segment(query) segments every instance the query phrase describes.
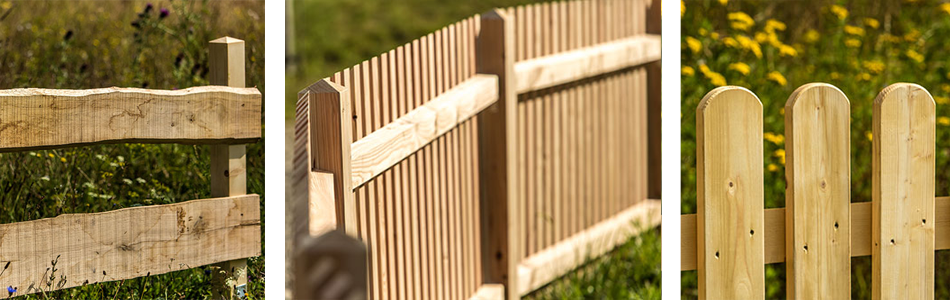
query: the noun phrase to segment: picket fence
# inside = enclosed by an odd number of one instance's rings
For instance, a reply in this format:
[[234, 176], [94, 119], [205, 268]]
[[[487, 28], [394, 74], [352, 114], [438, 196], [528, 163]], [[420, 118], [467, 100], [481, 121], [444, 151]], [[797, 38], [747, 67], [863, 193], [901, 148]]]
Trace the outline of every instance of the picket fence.
[[15, 293], [0, 292], [0, 298], [45, 292], [101, 282], [114, 281], [159, 274], [218, 263], [216, 298], [243, 297], [246, 281], [246, 258], [261, 255], [260, 208], [259, 195], [246, 195], [245, 145], [261, 138], [262, 101], [260, 92], [255, 88], [244, 88], [244, 41], [226, 37], [210, 41], [210, 82], [216, 86], [195, 87], [181, 90], [155, 90], [132, 88], [107, 88], [83, 90], [23, 89], [0, 90], [0, 119], [3, 135], [0, 139], [0, 152], [7, 152], [62, 148], [96, 144], [151, 143], [209, 144], [211, 148], [211, 198], [164, 205], [143, 206], [90, 214], [66, 214], [51, 218], [0, 225], [0, 286], [15, 288]]
[[[659, 35], [647, 33], [648, 10], [651, 23], [649, 32], [659, 33], [659, 4], [641, 0], [593, 0], [547, 3], [500, 9], [473, 16], [324, 79], [299, 92], [296, 113], [293, 194], [287, 206], [292, 234], [290, 272], [289, 290], [301, 298], [341, 296], [340, 279], [367, 276], [366, 287], [353, 287], [372, 299], [512, 299], [528, 294], [582, 264], [586, 258], [600, 256], [642, 229], [659, 224], [659, 205], [658, 199], [657, 171], [647, 163], [658, 158]], [[314, 237], [337, 228], [365, 243], [369, 254], [365, 275], [312, 257]]]
[[763, 116], [761, 102], [751, 91], [737, 87], [722, 87], [709, 92], [697, 107], [697, 215], [682, 215], [682, 270], [698, 270], [700, 299], [761, 299], [765, 297], [764, 264], [786, 262], [788, 299], [851, 299], [851, 257], [871, 255], [872, 259], [872, 294], [874, 299], [934, 299], [934, 250], [950, 249], [950, 197], [935, 197], [935, 103], [928, 91], [916, 84], [898, 83], [884, 88], [874, 101], [873, 112], [872, 202], [851, 202], [850, 190], [850, 102], [838, 88], [828, 84], [814, 83], [799, 87], [789, 98], [785, 107], [787, 190], [785, 208], [763, 209]]

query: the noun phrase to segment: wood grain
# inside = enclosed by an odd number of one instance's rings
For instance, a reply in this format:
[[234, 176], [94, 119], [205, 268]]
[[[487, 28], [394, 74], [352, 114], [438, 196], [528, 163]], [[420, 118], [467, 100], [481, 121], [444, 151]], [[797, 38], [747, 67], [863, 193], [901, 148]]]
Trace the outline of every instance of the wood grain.
[[[226, 261], [261, 255], [260, 210], [260, 198], [256, 194], [232, 197], [196, 200], [172, 204], [127, 208], [102, 213], [82, 214], [67, 214], [52, 218], [0, 225], [0, 264], [5, 266], [0, 276], [0, 284], [16, 288], [17, 292], [11, 295], [3, 293], [0, 297], [15, 296], [69, 288], [82, 285], [154, 275]], [[57, 271], [50, 275], [53, 262]], [[57, 279], [50, 281], [51, 276]]]

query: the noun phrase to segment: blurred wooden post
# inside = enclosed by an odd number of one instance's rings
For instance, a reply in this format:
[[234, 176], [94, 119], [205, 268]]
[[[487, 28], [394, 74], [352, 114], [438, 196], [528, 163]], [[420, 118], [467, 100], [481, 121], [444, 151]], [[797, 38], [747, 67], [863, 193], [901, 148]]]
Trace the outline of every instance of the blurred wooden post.
[[[211, 146], [211, 160], [210, 164], [211, 172], [211, 197], [219, 197], [246, 195], [246, 145], [242, 144], [233, 145], [221, 144]], [[223, 37], [210, 42], [209, 66], [210, 70], [209, 83], [213, 85], [218, 85], [236, 87], [245, 87], [245, 44], [243, 40], [227, 37]], [[220, 269], [214, 276], [215, 287], [213, 298], [218, 299], [241, 299], [245, 298], [247, 280], [247, 259], [241, 259], [216, 264]]]
[[521, 234], [518, 205], [513, 186], [516, 168], [516, 106], [517, 96], [515, 91], [514, 64], [514, 25], [512, 19], [500, 10], [496, 9], [481, 15], [481, 28], [477, 40], [477, 73], [496, 74], [499, 80], [498, 101], [480, 113], [478, 125], [480, 184], [482, 227], [482, 246], [484, 283], [500, 283], [506, 286], [507, 299], [518, 299], [517, 276], [517, 266], [521, 255], [520, 248]]
[[300, 239], [295, 255], [294, 271], [296, 280], [294, 294], [297, 299], [368, 299], [368, 273], [368, 255], [366, 246], [354, 237], [337, 230], [332, 230], [318, 237], [307, 236]]
[[[661, 199], [661, 134], [661, 59], [647, 65], [647, 91], [648, 97], [647, 110], [648, 138], [647, 185], [647, 197], [651, 199]], [[660, 0], [646, 0], [652, 2], [647, 9], [647, 33], [652, 34], [661, 35]]]

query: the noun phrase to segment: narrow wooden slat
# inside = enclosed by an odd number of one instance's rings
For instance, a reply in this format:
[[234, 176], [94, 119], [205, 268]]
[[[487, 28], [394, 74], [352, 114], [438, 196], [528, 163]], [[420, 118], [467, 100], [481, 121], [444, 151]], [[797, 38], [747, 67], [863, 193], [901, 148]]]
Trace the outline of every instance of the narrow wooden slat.
[[828, 84], [814, 83], [801, 86], [788, 99], [785, 110], [787, 162], [786, 173], [788, 180], [786, 191], [786, 225], [787, 290], [788, 299], [813, 299], [827, 297], [838, 299], [850, 299], [850, 170], [850, 102], [838, 88]]
[[935, 102], [924, 88], [914, 84], [898, 83], [887, 87], [875, 98], [873, 119], [872, 228], [872, 298], [877, 299], [934, 299], [934, 253], [935, 247], [934, 230], [935, 150]]
[[723, 87], [712, 90], [698, 105], [696, 118], [697, 136], [697, 216], [699, 299], [735, 299], [764, 298], [764, 229], [762, 109], [761, 103], [756, 96], [746, 89], [735, 87]]
[[[102, 213], [82, 214], [67, 214], [52, 218], [0, 225], [0, 244], [4, 245], [0, 251], [0, 259], [6, 266], [0, 280], [4, 285], [16, 288], [17, 292], [13, 294], [4, 293], [3, 297], [29, 294], [62, 289], [93, 283], [128, 279], [171, 272], [221, 262], [261, 255], [260, 226], [260, 198], [257, 194], [242, 196], [196, 200], [172, 204], [127, 208]], [[49, 283], [49, 269], [54, 260], [59, 271], [55, 273], [56, 281]]]
[[498, 300], [505, 299], [505, 290], [504, 285], [498, 284], [484, 284], [478, 288], [476, 292], [471, 296], [470, 300]]

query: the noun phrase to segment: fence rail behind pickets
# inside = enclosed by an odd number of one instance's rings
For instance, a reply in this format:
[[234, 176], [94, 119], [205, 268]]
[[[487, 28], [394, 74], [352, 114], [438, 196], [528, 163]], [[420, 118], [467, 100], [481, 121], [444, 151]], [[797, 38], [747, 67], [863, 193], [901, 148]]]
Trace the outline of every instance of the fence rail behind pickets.
[[[370, 253], [369, 298], [382, 299], [503, 297], [514, 298], [531, 292], [583, 263], [587, 255], [598, 257], [640, 229], [631, 224], [639, 219], [645, 228], [659, 223], [658, 201], [647, 199], [647, 78], [645, 65], [659, 61], [659, 36], [645, 34], [647, 2], [640, 0], [598, 0], [548, 3], [492, 11], [463, 20], [329, 77], [298, 93], [294, 185], [298, 198], [288, 205], [294, 216], [295, 238], [301, 241], [337, 227], [365, 242]], [[297, 269], [298, 279], [309, 271]], [[586, 170], [583, 176], [571, 173]]]
[[[212, 151], [212, 198], [171, 204], [134, 207], [99, 213], [66, 214], [51, 218], [0, 225], [0, 264], [5, 265], [0, 275], [0, 285], [16, 289], [15, 293], [2, 293], [0, 298], [45, 292], [94, 283], [128, 279], [220, 263], [225, 275], [217, 278], [231, 277], [230, 291], [216, 290], [216, 293], [242, 294], [247, 279], [242, 270], [246, 258], [261, 255], [260, 226], [260, 201], [258, 195], [246, 195], [243, 146], [261, 137], [261, 93], [255, 88], [244, 88], [244, 42], [233, 38], [223, 38], [211, 42], [212, 83], [227, 85], [215, 79], [215, 74], [240, 78], [239, 87], [209, 86], [170, 91], [129, 88], [109, 88], [84, 90], [22, 89], [0, 90], [0, 115], [4, 136], [0, 143], [0, 152], [48, 149], [107, 143], [163, 143], [212, 144], [212, 148], [241, 149], [243, 154], [238, 157], [224, 155], [224, 167], [213, 161], [222, 159], [220, 152]], [[217, 192], [214, 186], [222, 181], [233, 184], [225, 186], [224, 193]], [[217, 44], [227, 45], [227, 52], [216, 52]], [[227, 68], [240, 64], [239, 73]]]
[[682, 215], [682, 270], [698, 270], [700, 299], [741, 298], [765, 298], [764, 264], [786, 262], [788, 299], [806, 299], [824, 297], [847, 299], [851, 296], [851, 257], [871, 255], [872, 261], [872, 296], [881, 299], [934, 299], [934, 250], [950, 249], [950, 225], [945, 218], [934, 218], [950, 212], [950, 197], [934, 197], [935, 167], [935, 104], [930, 94], [922, 86], [906, 83], [892, 84], [880, 92], [873, 105], [872, 202], [850, 202], [850, 102], [838, 88], [828, 84], [815, 83], [802, 86], [791, 95], [785, 107], [787, 202], [786, 208], [763, 209], [762, 105], [751, 91], [736, 87], [722, 87], [709, 92], [697, 108], [697, 215]]

